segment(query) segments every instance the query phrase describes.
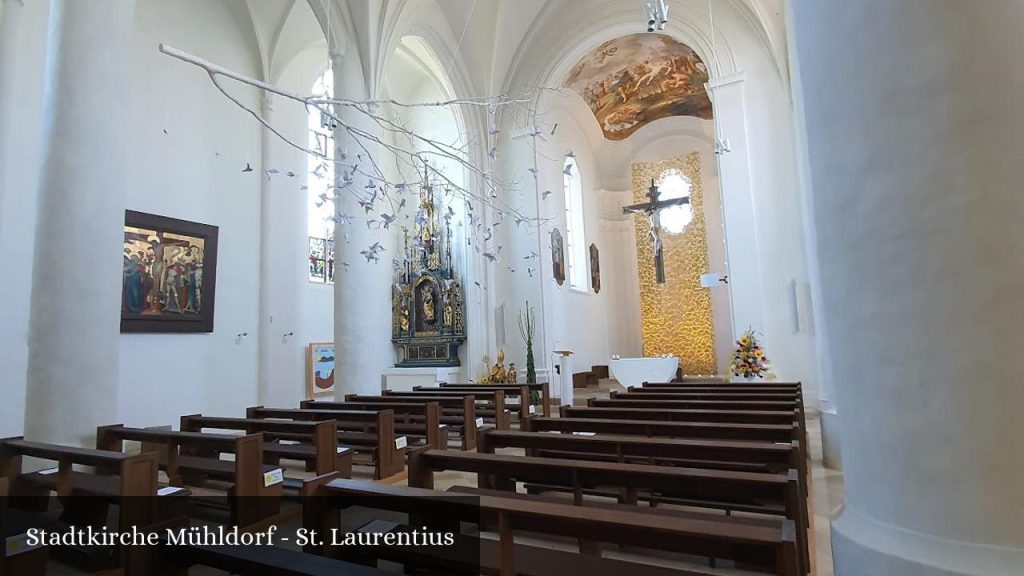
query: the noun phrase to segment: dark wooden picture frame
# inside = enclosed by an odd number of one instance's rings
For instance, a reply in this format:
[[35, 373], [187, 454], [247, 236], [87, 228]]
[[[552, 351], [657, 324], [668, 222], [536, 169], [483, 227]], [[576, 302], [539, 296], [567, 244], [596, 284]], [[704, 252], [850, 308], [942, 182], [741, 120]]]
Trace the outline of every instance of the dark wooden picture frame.
[[120, 329], [121, 333], [208, 333], [214, 331], [214, 320], [218, 235], [218, 227], [141, 212], [125, 210], [124, 274], [122, 280], [122, 308]]

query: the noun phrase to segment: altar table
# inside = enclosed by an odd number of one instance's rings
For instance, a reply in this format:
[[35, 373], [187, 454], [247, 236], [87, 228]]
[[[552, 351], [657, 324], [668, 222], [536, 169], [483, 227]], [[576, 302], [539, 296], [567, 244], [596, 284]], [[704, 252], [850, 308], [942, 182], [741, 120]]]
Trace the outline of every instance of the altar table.
[[663, 383], [671, 381], [676, 374], [679, 360], [675, 357], [652, 357], [648, 358], [624, 358], [611, 360], [609, 367], [612, 376], [621, 385], [625, 387], [641, 385], [645, 382]]

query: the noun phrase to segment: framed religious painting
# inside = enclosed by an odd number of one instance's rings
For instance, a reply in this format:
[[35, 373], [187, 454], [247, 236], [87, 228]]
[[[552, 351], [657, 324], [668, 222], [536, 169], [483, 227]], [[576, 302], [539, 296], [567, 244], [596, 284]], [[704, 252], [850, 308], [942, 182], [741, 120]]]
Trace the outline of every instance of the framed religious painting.
[[559, 286], [563, 285], [565, 279], [564, 248], [563, 239], [559, 230], [556, 228], [551, 231], [551, 246], [552, 256], [553, 276], [556, 282]]
[[213, 332], [218, 238], [218, 227], [129, 210], [125, 214], [123, 253], [121, 333], [198, 333]]
[[335, 348], [333, 343], [310, 343], [307, 347], [306, 399], [314, 399], [318, 397], [329, 396], [333, 397], [335, 381]]
[[590, 267], [591, 275], [591, 285], [595, 294], [600, 292], [601, 288], [600, 268], [599, 257], [599, 251], [595, 244], [591, 244], [589, 248]]

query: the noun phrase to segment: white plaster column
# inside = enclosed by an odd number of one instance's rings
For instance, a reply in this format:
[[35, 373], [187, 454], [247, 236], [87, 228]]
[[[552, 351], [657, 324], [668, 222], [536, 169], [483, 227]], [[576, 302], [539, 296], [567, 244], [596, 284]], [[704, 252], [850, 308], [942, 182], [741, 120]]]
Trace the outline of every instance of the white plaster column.
[[721, 134], [729, 140], [730, 150], [718, 157], [726, 241], [726, 253], [732, 313], [733, 332], [736, 336], [751, 328], [760, 332], [764, 331], [762, 283], [756, 225], [756, 211], [753, 199], [744, 98], [744, 82], [741, 75], [712, 79], [706, 86], [713, 101], [714, 111]]
[[1024, 463], [1017, 448], [1024, 440], [1024, 388], [1018, 362], [1023, 320], [1024, 267], [1017, 264], [1024, 241], [1024, 196], [1020, 191], [1021, 154], [1024, 149], [1024, 118], [1019, 109], [1024, 87], [1024, 5], [1017, 0], [966, 2], [959, 0], [793, 0], [791, 10], [803, 96], [824, 313], [841, 430], [846, 501], [831, 530], [837, 576], [869, 574], [910, 576], [1019, 574], [1024, 563]]
[[[271, 149], [274, 136], [267, 127], [262, 127], [260, 136], [261, 150], [261, 161], [256, 173], [261, 180], [260, 191], [261, 205], [260, 250], [259, 345], [258, 362], [258, 401], [262, 404], [268, 404], [273, 383], [273, 367], [277, 358], [275, 353], [283, 338], [274, 322], [277, 304], [282, 300], [276, 292], [275, 275], [283, 273], [275, 265], [272, 229], [274, 208], [271, 182], [264, 171], [270, 167], [272, 154]], [[261, 100], [261, 114], [268, 123], [273, 123], [273, 96], [269, 93], [263, 93]], [[293, 294], [287, 301], [297, 300]]]
[[23, 0], [0, 0], [0, 52], [0, 225], [2, 225], [7, 195], [13, 193], [6, 177], [10, 174], [9, 167], [11, 151], [11, 122], [14, 105], [15, 82], [18, 60], [18, 48], [20, 37], [20, 21], [23, 8]]
[[118, 364], [123, 232], [126, 188], [124, 163], [127, 132], [122, 121], [129, 97], [129, 44], [133, 28], [134, 0], [110, 0], [101, 3], [72, 0], [54, 0], [51, 8], [44, 101], [44, 138], [38, 226], [36, 235], [29, 347], [26, 436], [32, 439], [70, 443], [91, 443], [97, 425], [113, 423], [118, 416]]
[[[355, 189], [362, 190], [368, 177], [357, 174], [354, 189], [341, 186], [345, 168], [339, 164], [335, 167], [336, 183], [343, 194], [335, 204], [337, 210], [354, 218], [352, 224], [339, 224], [336, 228], [336, 261], [334, 314], [336, 358], [336, 398], [341, 400], [346, 393], [372, 394], [380, 392], [383, 371], [394, 366], [394, 353], [391, 341], [391, 301], [392, 259], [397, 256], [395, 244], [384, 231], [365, 225], [366, 213], [359, 204]], [[345, 54], [332, 53], [335, 97], [360, 101], [370, 97], [355, 48], [351, 47]], [[348, 156], [347, 163], [359, 163], [360, 171], [373, 174], [369, 156], [377, 154], [378, 148], [363, 139], [364, 150], [341, 125], [335, 132], [336, 147]], [[348, 107], [339, 107], [338, 114], [346, 123], [379, 136], [382, 129], [366, 117]], [[380, 241], [385, 250], [379, 254], [379, 262], [370, 262], [361, 252]], [[378, 201], [373, 214], [377, 214], [385, 204]]]

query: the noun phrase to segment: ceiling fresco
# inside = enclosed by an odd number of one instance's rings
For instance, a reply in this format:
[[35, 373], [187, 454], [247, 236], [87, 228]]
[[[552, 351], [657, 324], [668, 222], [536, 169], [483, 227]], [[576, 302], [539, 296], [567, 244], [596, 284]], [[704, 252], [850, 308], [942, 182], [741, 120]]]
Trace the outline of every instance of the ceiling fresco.
[[642, 33], [620, 37], [601, 44], [585, 55], [571, 70], [564, 85], [581, 95], [594, 114], [606, 138], [610, 140], [623, 140], [648, 123], [670, 116], [693, 116], [704, 119], [712, 119], [712, 105], [704, 87], [709, 78], [706, 66], [692, 49], [668, 36], [661, 34]]

